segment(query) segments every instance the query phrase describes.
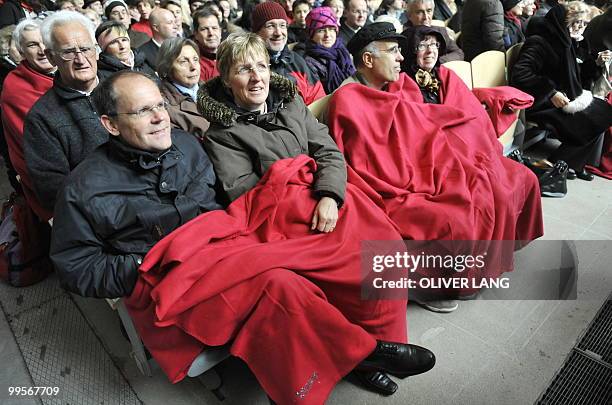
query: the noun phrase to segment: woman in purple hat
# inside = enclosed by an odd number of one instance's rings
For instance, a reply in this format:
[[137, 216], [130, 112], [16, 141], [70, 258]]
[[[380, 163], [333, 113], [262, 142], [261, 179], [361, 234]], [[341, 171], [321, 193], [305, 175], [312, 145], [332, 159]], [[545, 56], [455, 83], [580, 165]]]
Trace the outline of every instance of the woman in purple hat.
[[343, 43], [341, 39], [337, 38], [338, 27], [339, 25], [332, 9], [328, 7], [321, 7], [311, 10], [306, 19], [306, 25], [310, 38], [306, 41], [304, 56], [307, 64], [313, 73], [318, 75], [326, 93], [329, 94], [339, 87], [344, 80], [356, 72], [348, 51]]

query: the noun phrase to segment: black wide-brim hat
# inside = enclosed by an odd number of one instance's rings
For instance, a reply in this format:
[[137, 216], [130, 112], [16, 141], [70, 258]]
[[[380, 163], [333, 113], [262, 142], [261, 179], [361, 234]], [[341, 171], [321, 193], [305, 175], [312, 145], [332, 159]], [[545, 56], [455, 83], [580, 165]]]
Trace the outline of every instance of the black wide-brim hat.
[[386, 22], [377, 22], [365, 26], [358, 31], [351, 39], [348, 43], [347, 46], [348, 51], [356, 58], [358, 53], [370, 43], [376, 41], [394, 40], [403, 43], [406, 38], [396, 32], [394, 24]]

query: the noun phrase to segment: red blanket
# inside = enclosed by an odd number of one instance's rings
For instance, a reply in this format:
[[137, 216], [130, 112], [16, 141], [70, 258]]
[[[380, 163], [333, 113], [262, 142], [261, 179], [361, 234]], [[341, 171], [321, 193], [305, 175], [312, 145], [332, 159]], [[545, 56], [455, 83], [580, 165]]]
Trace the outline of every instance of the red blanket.
[[218, 346], [232, 340], [231, 353], [247, 363], [267, 393], [278, 403], [285, 404], [299, 400], [307, 404], [322, 404], [338, 381], [374, 349], [375, 338], [406, 342], [406, 300], [368, 301], [361, 299], [360, 246], [362, 239], [397, 240], [402, 238], [388, 217], [354, 186], [350, 185], [335, 231], [329, 234], [311, 232], [309, 226], [317, 201], [313, 199], [311, 186], [316, 166], [312, 159], [303, 155], [274, 163], [256, 187], [232, 203], [226, 211], [216, 211], [203, 214], [160, 241], [145, 258], [135, 290], [125, 302], [146, 346], [172, 381], [176, 382], [182, 379], [192, 361], [205, 346]]
[[481, 103], [485, 104], [496, 134], [499, 139], [517, 118], [516, 110], [526, 109], [533, 104], [534, 98], [530, 95], [510, 86], [499, 86], [491, 88], [475, 88], [471, 91]]
[[[604, 178], [612, 180], [612, 127], [608, 129], [605, 135], [604, 142], [601, 159], [600, 163], [598, 167], [587, 166], [587, 169], [593, 173]], [[608, 103], [612, 104], [612, 93], [609, 93], [607, 97]]]
[[303, 99], [305, 104], [307, 105], [311, 104], [326, 95], [322, 85], [320, 81], [317, 81], [314, 85], [310, 83], [306, 74], [299, 72], [295, 71], [290, 73], [293, 77], [294, 76], [297, 82], [297, 88]]
[[34, 192], [31, 180], [26, 167], [23, 148], [23, 128], [26, 115], [34, 104], [53, 84], [53, 78], [35, 71], [24, 61], [8, 75], [4, 83], [1, 100], [2, 110], [2, 121], [9, 152], [10, 159], [16, 171], [19, 175], [22, 188], [28, 204], [40, 219], [47, 221], [54, 214], [46, 210], [41, 206]]
[[[390, 84], [388, 91], [380, 91], [358, 84], [349, 84], [335, 91], [329, 106], [329, 124], [331, 131], [349, 166], [349, 181], [363, 189], [373, 199], [384, 206], [389, 216], [398, 226], [404, 238], [418, 240], [458, 240], [471, 241], [510, 240], [530, 241], [544, 234], [538, 178], [525, 167], [502, 156], [501, 145], [497, 140], [489, 118], [477, 99], [453, 72], [441, 66], [440, 75], [443, 85], [441, 92], [442, 105], [424, 104], [420, 90], [408, 76], [402, 74], [398, 81]], [[503, 260], [506, 266], [495, 268], [497, 274], [512, 268], [511, 256]]]

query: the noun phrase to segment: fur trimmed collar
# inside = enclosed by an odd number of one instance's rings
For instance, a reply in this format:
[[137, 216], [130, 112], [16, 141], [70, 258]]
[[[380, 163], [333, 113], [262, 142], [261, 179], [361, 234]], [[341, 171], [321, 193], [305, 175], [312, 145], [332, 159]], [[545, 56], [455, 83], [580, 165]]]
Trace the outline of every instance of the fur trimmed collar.
[[[238, 117], [243, 114], [227, 103], [233, 101], [227, 97], [225, 88], [220, 77], [216, 77], [201, 85], [197, 97], [197, 104], [200, 114], [211, 123], [217, 124], [227, 128], [235, 124]], [[294, 100], [297, 94], [297, 89], [294, 83], [287, 79], [275, 73], [271, 72], [270, 83], [270, 95], [276, 95], [280, 102], [280, 104]], [[278, 105], [273, 107], [269, 112], [276, 112]]]

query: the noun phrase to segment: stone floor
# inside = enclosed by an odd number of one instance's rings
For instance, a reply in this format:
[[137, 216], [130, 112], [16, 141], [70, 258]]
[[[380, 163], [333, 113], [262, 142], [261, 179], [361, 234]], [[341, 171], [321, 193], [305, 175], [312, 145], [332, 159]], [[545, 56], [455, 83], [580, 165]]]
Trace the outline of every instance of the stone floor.
[[[462, 302], [458, 310], [449, 314], [435, 314], [410, 303], [407, 313], [410, 341], [430, 348], [437, 355], [437, 365], [431, 372], [399, 381], [400, 389], [395, 395], [386, 398], [361, 390], [349, 380], [342, 381], [333, 392], [327, 403], [340, 405], [383, 404], [530, 404], [537, 400], [563, 362], [565, 357], [612, 290], [612, 182], [597, 177], [592, 183], [576, 180], [568, 183], [569, 193], [564, 199], [543, 199], [546, 240], [574, 240], [579, 258], [577, 299], [565, 301], [510, 300], [506, 301], [479, 300]], [[59, 385], [66, 393], [55, 398], [43, 397], [42, 403], [129, 403], [141, 401], [146, 404], [267, 404], [267, 400], [253, 375], [241, 361], [232, 357], [217, 367], [224, 381], [225, 400], [221, 402], [197, 380], [187, 379], [175, 386], [169, 383], [159, 368], [153, 365], [153, 377], [142, 376], [129, 356], [128, 342], [121, 335], [117, 316], [104, 301], [72, 296], [58, 289], [55, 278], [50, 278], [41, 288], [47, 288], [45, 297], [32, 289], [13, 291], [7, 286], [0, 287], [0, 298], [4, 311], [0, 320], [0, 404], [40, 404], [42, 399], [8, 397], [8, 386]], [[30, 354], [20, 350], [17, 342], [25, 338], [19, 326], [27, 316], [43, 333], [38, 339], [54, 340], [56, 347], [47, 351], [47, 356], [58, 351], [60, 358], [43, 372], [48, 380], [41, 381], [41, 370], [28, 370], [26, 363], [32, 368]], [[57, 311], [48, 310], [52, 307], [73, 315], [54, 321]], [[10, 306], [11, 298], [21, 296], [21, 311]], [[4, 180], [0, 185], [0, 196], [8, 196], [8, 186]], [[108, 381], [116, 381], [113, 394], [109, 395]], [[65, 365], [69, 358], [76, 365], [71, 368]], [[64, 328], [60, 322], [71, 322], [72, 326]], [[82, 358], [73, 356], [86, 351]]]

